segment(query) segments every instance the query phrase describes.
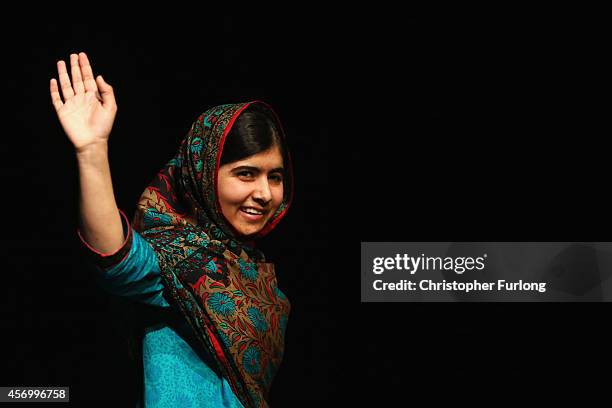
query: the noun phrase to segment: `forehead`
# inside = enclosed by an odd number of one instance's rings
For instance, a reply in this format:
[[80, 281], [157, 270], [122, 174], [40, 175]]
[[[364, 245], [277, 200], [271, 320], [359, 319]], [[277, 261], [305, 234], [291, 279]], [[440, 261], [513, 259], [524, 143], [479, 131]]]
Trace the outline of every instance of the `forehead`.
[[247, 165], [256, 167], [264, 169], [271, 169], [279, 167], [283, 167], [283, 160], [281, 152], [279, 146], [273, 146], [267, 150], [245, 158], [229, 164], [233, 167], [243, 165]]

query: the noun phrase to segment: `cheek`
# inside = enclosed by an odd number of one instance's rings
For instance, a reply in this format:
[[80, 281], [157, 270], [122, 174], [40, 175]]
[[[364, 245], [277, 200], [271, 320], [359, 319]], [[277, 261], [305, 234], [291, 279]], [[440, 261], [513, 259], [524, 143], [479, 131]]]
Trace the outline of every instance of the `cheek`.
[[272, 190], [272, 200], [274, 207], [279, 207], [283, 199], [284, 190], [282, 185]]
[[235, 206], [239, 206], [244, 200], [248, 193], [244, 191], [244, 187], [239, 183], [223, 182], [225, 183], [220, 183], [218, 191], [219, 193], [219, 201], [224, 211], [230, 208]]

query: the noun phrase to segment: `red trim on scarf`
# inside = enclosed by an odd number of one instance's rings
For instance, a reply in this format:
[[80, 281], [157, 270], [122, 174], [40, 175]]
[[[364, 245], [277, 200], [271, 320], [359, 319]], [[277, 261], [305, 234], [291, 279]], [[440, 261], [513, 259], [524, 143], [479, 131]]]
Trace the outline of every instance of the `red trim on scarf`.
[[[123, 249], [126, 244], [129, 240], [130, 236], [132, 233], [132, 229], [125, 213], [120, 209], [118, 209], [122, 217], [125, 221], [125, 225], [127, 225], [127, 232], [126, 237], [124, 241], [121, 246], [115, 251], [111, 253], [103, 253], [97, 250], [87, 243], [81, 233], [79, 228], [76, 229], [77, 234], [81, 241], [88, 249], [101, 257], [106, 258], [110, 257], [116, 254]], [[121, 260], [116, 263], [121, 263], [126, 258], [129, 253], [129, 250]]]
[[231, 368], [221, 346], [217, 340], [215, 335], [212, 332], [208, 326], [205, 326], [206, 329], [208, 333], [209, 338], [210, 338], [216, 353], [218, 357], [222, 362], [225, 367], [227, 367], [228, 371], [230, 371], [229, 369]]

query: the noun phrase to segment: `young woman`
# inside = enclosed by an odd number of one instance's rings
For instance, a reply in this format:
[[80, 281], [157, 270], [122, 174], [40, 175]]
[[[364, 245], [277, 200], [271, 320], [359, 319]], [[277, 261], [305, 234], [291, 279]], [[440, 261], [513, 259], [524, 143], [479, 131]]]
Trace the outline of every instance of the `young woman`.
[[64, 61], [57, 62], [59, 81], [50, 79], [51, 99], [63, 128], [75, 148], [80, 178], [80, 236], [98, 271], [100, 283], [111, 292], [152, 306], [159, 316], [146, 327], [142, 345], [145, 406], [266, 407], [271, 384], [282, 360], [286, 326], [291, 304], [278, 287], [273, 266], [254, 245], [254, 240], [269, 233], [286, 213], [293, 197], [291, 164], [280, 122], [270, 107], [261, 101], [217, 106], [200, 115], [182, 141], [178, 151], [143, 192], [131, 225], [115, 203], [108, 160], [108, 141], [117, 110], [113, 89], [101, 76], [95, 77], [85, 52], [70, 55], [70, 76]]

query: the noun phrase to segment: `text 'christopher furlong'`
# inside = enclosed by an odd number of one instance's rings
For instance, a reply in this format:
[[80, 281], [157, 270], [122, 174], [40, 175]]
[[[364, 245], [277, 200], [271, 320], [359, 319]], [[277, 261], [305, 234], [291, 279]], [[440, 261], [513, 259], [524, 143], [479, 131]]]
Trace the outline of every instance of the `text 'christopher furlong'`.
[[407, 280], [401, 280], [397, 282], [385, 282], [376, 279], [373, 283], [373, 288], [378, 291], [414, 291], [418, 290], [425, 291], [459, 291], [468, 293], [475, 291], [491, 291], [495, 290], [502, 291], [537, 291], [541, 293], [546, 292], [546, 282], [525, 282], [521, 280], [514, 282], [509, 282], [505, 280], [497, 280], [497, 282], [480, 282], [475, 280], [471, 282], [444, 281], [438, 282], [430, 280], [422, 280], [418, 282]]

